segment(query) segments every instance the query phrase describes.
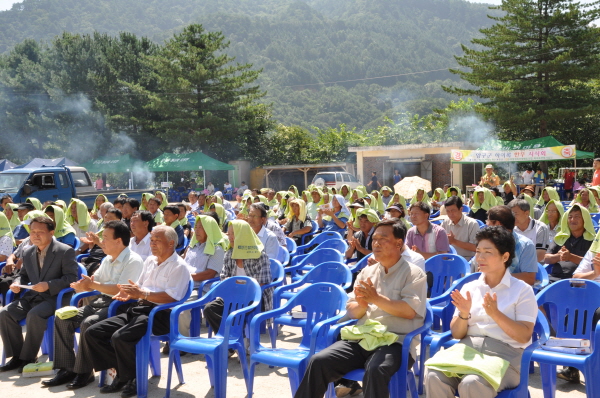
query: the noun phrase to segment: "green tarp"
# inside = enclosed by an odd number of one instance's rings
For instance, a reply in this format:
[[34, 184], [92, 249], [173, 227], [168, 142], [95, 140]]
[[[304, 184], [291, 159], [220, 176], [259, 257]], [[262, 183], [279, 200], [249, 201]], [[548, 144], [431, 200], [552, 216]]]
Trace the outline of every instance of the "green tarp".
[[86, 163], [81, 166], [85, 167], [90, 173], [120, 173], [133, 172], [135, 167], [142, 169], [145, 167], [144, 162], [139, 160], [133, 159], [127, 154], [121, 156], [103, 157]]
[[[513, 141], [495, 140], [486, 143], [481, 147], [476, 150], [521, 150], [561, 146], [566, 145], [561, 143], [552, 136], [548, 136], [526, 141]], [[589, 152], [576, 150], [576, 159], [591, 159], [595, 158], [594, 152]]]
[[195, 153], [179, 154], [164, 153], [159, 157], [147, 162], [148, 170], [152, 172], [194, 171], [200, 171], [209, 170], [213, 171], [224, 170], [234, 170], [235, 168], [231, 165], [221, 162], [206, 155], [201, 152], [193, 152]]

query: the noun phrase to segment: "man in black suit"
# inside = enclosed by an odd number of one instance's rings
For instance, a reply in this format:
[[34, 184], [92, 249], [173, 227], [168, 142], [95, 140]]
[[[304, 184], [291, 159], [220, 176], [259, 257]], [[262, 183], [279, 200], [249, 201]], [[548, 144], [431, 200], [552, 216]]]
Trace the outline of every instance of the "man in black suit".
[[[55, 224], [53, 220], [47, 217], [35, 217], [30, 224], [30, 240], [33, 245], [25, 249], [23, 257], [24, 261], [19, 277], [15, 279], [10, 288], [14, 293], [18, 293], [22, 290], [19, 286], [31, 284], [31, 288], [26, 291], [20, 298], [0, 309], [0, 334], [7, 357], [13, 357], [8, 363], [0, 368], [0, 372], [17, 369], [21, 372], [23, 367], [29, 363], [35, 362], [47, 325], [47, 319], [55, 313], [57, 296], [59, 292], [77, 280], [77, 264], [75, 260], [75, 252], [71, 247], [53, 239]], [[26, 318], [27, 332], [23, 340], [22, 329], [18, 322]]]

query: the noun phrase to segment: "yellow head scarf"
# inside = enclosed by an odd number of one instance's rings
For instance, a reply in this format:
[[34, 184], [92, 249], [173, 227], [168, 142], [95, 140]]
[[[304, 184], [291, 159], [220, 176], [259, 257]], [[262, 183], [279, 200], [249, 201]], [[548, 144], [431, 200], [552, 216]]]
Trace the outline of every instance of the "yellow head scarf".
[[430, 199], [424, 189], [418, 189], [417, 191], [411, 200], [410, 205], [412, 205], [418, 202], [417, 197], [419, 191], [421, 191], [423, 192], [423, 196], [421, 202], [426, 204], [431, 207]]
[[[596, 202], [595, 197], [591, 191], [590, 193], [589, 189], [585, 188], [583, 188], [589, 190], [588, 191], [589, 201], [588, 211], [591, 213], [598, 213], [598, 207]], [[581, 203], [581, 194], [583, 190], [583, 189], [576, 195], [575, 202], [580, 203]]]
[[[347, 201], [350, 201], [351, 199], [352, 194], [352, 190], [348, 184], [343, 184], [340, 190], [339, 194], [342, 194]], [[344, 187], [346, 187], [347, 191], [347, 194], [344, 196], [342, 193]]]
[[306, 210], [306, 203], [301, 199], [294, 199], [294, 200], [290, 202], [290, 206], [288, 207], [288, 211], [287, 216], [288, 220], [292, 220], [294, 216], [293, 210], [292, 208], [292, 204], [298, 204], [299, 208], [299, 214], [298, 218], [301, 222], [305, 222], [306, 218], [307, 211]]
[[15, 245], [16, 247], [16, 243], [12, 232], [12, 228], [8, 219], [4, 213], [0, 211], [0, 237], [8, 236], [11, 240], [14, 248]]
[[[226, 235], [222, 233], [216, 221], [213, 217], [205, 215], [198, 215], [196, 218], [196, 224], [200, 223], [207, 234], [207, 239], [204, 253], [210, 255], [214, 255], [215, 251], [215, 246], [220, 245], [225, 252], [229, 247], [229, 241]], [[198, 242], [195, 233], [190, 242], [190, 247], [193, 248]]]
[[210, 207], [215, 209], [214, 210], [218, 216], [220, 221], [219, 222], [219, 226], [222, 227], [227, 219], [227, 215], [226, 211], [222, 205], [218, 203], [212, 203]]
[[87, 231], [91, 220], [90, 214], [88, 213], [87, 206], [84, 202], [78, 199], [73, 198], [69, 207], [67, 215], [67, 222], [72, 226], [75, 222], [74, 218], [71, 213], [71, 207], [75, 204], [77, 211], [77, 215], [78, 221], [77, 221], [79, 228], [83, 231]]
[[407, 202], [403, 195], [399, 194], [400, 193], [395, 193], [389, 205], [394, 204], [392, 203], [397, 203], [402, 205], [402, 208], [406, 210], [406, 204]]
[[22, 223], [29, 234], [30, 232], [30, 220], [33, 220], [34, 218], [41, 217], [46, 217], [50, 218], [47, 214], [40, 210], [29, 211], [24, 217]]
[[57, 239], [62, 237], [71, 233], [75, 234], [75, 230], [73, 228], [66, 219], [65, 214], [61, 208], [54, 205], [49, 206], [54, 210], [55, 220], [56, 225], [54, 235]]
[[296, 198], [300, 197], [298, 188], [294, 185], [291, 185], [288, 189], [288, 191], [291, 191], [294, 195]]
[[371, 194], [372, 196], [376, 196], [372, 194], [375, 192], [377, 193], [377, 197], [375, 198], [376, 202], [376, 209], [379, 213], [383, 214], [383, 213], [385, 210], [385, 206], [383, 202], [382, 195], [379, 191], [373, 190]]
[[[142, 211], [146, 211], [148, 210], [146, 206], [145, 204], [144, 206], [144, 201], [145, 199], [146, 203], [151, 199], [155, 197], [155, 196], [150, 193], [143, 193], [142, 196], [142, 200], [140, 204], [140, 208], [138, 208]], [[162, 206], [162, 201], [161, 204]]]
[[4, 211], [5, 217], [6, 215], [6, 208], [10, 208], [12, 211], [12, 216], [9, 221], [9, 223], [12, 229], [13, 229], [20, 224], [20, 221], [18, 217], [18, 213], [17, 209], [20, 205], [13, 203], [8, 203]]
[[446, 198], [450, 198], [452, 196], [450, 191], [451, 189], [455, 189], [457, 192], [457, 196], [462, 199], [462, 193], [460, 188], [456, 186], [452, 186], [450, 187], [449, 187], [446, 193]]
[[168, 200], [165, 193], [161, 191], [157, 191], [156, 194], [156, 196], [160, 196], [161, 202], [160, 209], [163, 210], [168, 204]]
[[234, 234], [234, 242], [231, 244], [232, 252], [231, 259], [257, 259], [260, 257], [264, 247], [261, 241], [248, 223], [242, 220], [234, 220], [229, 222], [229, 228], [233, 228]]
[[154, 214], [153, 218], [157, 226], [164, 223], [164, 215], [161, 209], [157, 209], [156, 213]]
[[[99, 208], [97, 205], [97, 200], [99, 197], [103, 197], [104, 199], [104, 203], [107, 203], [108, 201], [107, 197], [103, 194], [99, 194], [96, 198], [93, 205], [92, 214], [96, 214], [98, 212]], [[142, 210], [146, 210], [144, 209], [139, 209]], [[57, 203], [56, 201], [55, 203]]]
[[539, 220], [547, 225], [549, 225], [549, 221], [547, 213], [548, 207], [550, 204], [554, 204], [556, 206], [559, 213], [559, 219], [558, 223], [560, 228], [561, 219], [562, 219], [564, 212], [564, 208], [562, 204], [559, 200], [550, 200], [547, 204], [542, 215]]
[[523, 192], [523, 196], [525, 200], [529, 203], [530, 207], [530, 216], [532, 219], [535, 218], [535, 210], [536, 202], [534, 198], [524, 193]]
[[560, 230], [557, 234], [554, 239], [557, 245], [563, 245], [571, 235], [571, 232], [568, 223], [568, 217], [571, 211], [576, 207], [580, 208], [584, 222], [584, 231], [583, 236], [585, 240], [591, 241], [595, 240], [596, 233], [594, 229], [592, 220], [589, 211], [584, 207], [576, 203], [561, 217], [560, 224]]
[[56, 205], [60, 207], [64, 210], [67, 208], [67, 205], [65, 201], [61, 200], [58, 200], [54, 202]]
[[353, 225], [356, 229], [360, 227], [359, 219], [362, 215], [366, 215], [369, 221], [375, 224], [377, 224], [380, 220], [375, 210], [371, 209], [360, 209], [356, 212], [356, 216]]
[[[473, 196], [474, 206], [470, 209], [474, 212], [478, 211], [480, 208], [486, 211], [495, 206], [496, 202], [495, 198], [489, 189], [483, 187], [479, 187], [475, 189]], [[483, 203], [480, 203], [479, 200], [478, 192], [484, 192], [484, 199]]]
[[32, 204], [36, 210], [40, 210], [42, 209], [42, 205], [39, 199], [32, 197], [28, 197], [26, 200], [26, 202], [28, 202]]
[[446, 194], [443, 190], [442, 188], [436, 188], [431, 199], [437, 202], [442, 201], [446, 199]]
[[547, 192], [549, 196], [550, 200], [552, 200], [556, 202], [560, 202], [560, 198], [555, 188], [551, 187], [545, 187], [542, 191], [542, 192], [537, 203], [537, 205], [543, 206], [545, 203], [543, 196], [544, 192]]

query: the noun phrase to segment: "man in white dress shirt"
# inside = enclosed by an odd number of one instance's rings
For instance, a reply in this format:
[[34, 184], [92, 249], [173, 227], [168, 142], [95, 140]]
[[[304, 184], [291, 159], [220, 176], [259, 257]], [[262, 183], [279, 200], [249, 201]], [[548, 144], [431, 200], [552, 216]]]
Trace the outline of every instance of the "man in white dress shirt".
[[152, 255], [150, 245], [151, 233], [155, 223], [153, 216], [149, 211], [136, 211], [131, 217], [130, 224], [130, 228], [133, 234], [129, 244], [130, 249], [141, 257], [145, 261], [148, 257]]

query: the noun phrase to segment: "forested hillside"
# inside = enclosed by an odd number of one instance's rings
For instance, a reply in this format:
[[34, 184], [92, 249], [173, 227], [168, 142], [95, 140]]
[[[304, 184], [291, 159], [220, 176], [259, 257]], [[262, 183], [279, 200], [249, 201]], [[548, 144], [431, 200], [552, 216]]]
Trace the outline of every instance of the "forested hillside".
[[444, 81], [457, 78], [446, 71], [456, 64], [452, 56], [460, 53], [460, 43], [467, 43], [481, 27], [490, 25], [487, 6], [459, 0], [309, 0], [302, 1], [272, 0], [26, 0], [0, 15], [0, 53], [8, 51], [26, 38], [49, 41], [64, 31], [79, 33], [101, 32], [116, 36], [119, 32], [127, 31], [160, 43], [191, 23], [201, 23], [207, 31], [222, 31], [231, 44], [226, 52], [240, 63], [252, 63], [255, 69], [264, 69], [257, 83], [268, 93], [263, 101], [273, 103], [272, 111], [276, 120], [286, 125], [326, 128], [343, 124], [360, 129], [381, 126], [384, 116], [393, 117], [399, 111], [426, 114], [433, 108], [444, 107], [453, 96], [442, 91], [440, 85]]

